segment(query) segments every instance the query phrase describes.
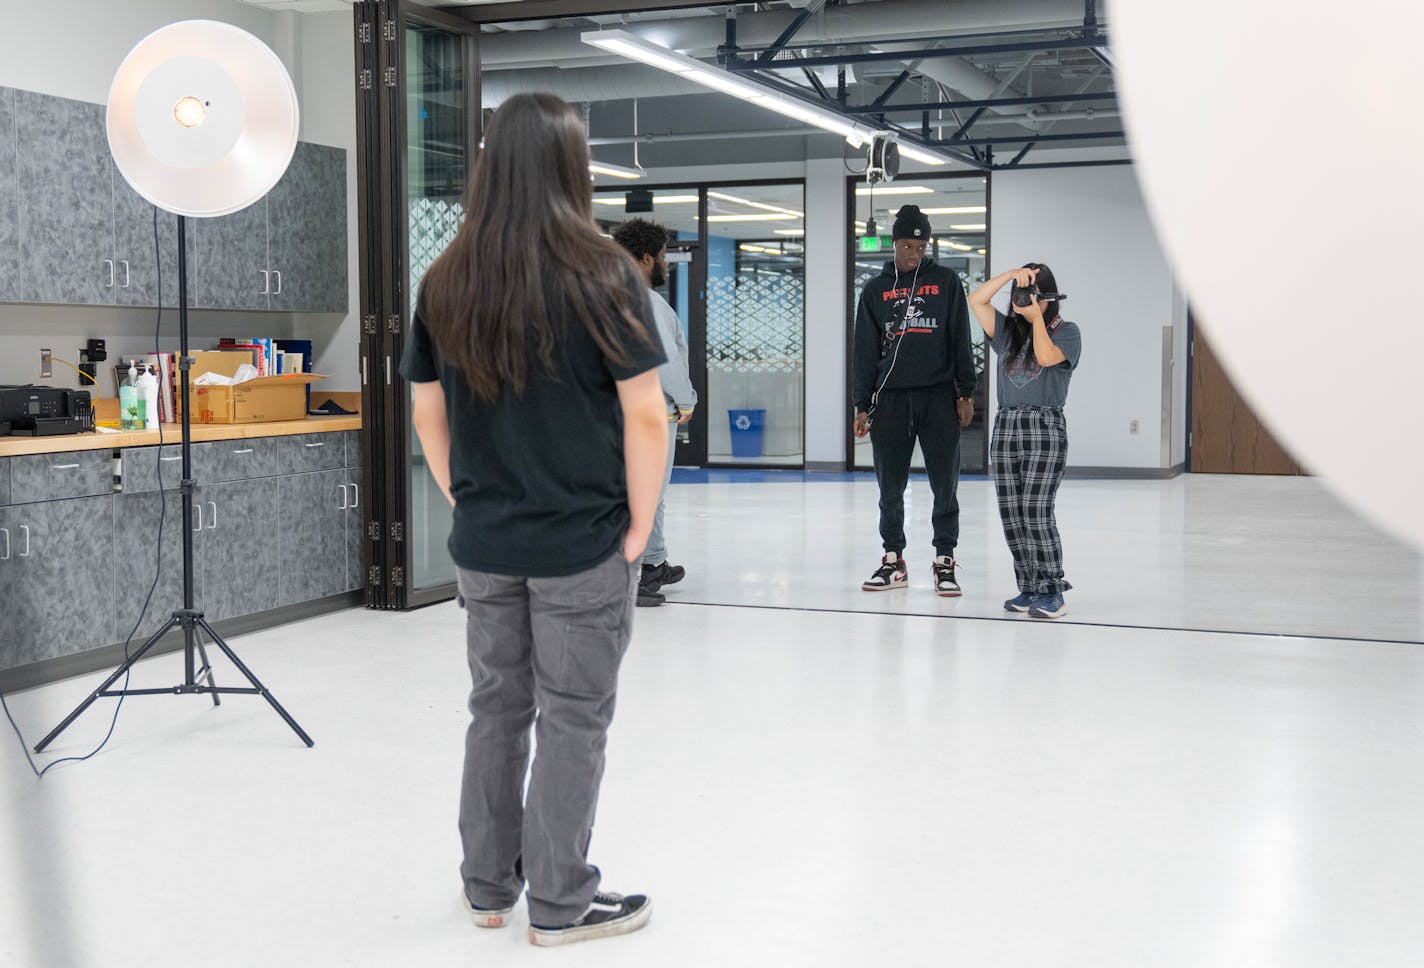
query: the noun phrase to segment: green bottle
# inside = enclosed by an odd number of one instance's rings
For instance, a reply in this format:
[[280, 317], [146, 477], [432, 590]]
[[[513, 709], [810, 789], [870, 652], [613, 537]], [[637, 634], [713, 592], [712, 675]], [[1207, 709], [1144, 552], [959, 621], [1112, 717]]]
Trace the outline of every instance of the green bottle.
[[146, 417], [146, 402], [137, 382], [137, 367], [131, 363], [126, 378], [119, 390], [120, 428], [127, 431], [145, 429]]

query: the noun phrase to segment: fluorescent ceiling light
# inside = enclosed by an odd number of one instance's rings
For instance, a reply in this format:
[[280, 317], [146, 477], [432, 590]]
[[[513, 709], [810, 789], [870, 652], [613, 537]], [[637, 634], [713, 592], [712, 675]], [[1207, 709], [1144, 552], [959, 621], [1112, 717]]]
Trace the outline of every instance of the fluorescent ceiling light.
[[981, 248], [977, 250], [978, 254], [982, 255], [986, 255], [987, 254], [987, 250], [985, 248]]
[[624, 179], [638, 179], [642, 177], [642, 172], [629, 168], [608, 163], [594, 161], [589, 163], [589, 172], [596, 174], [601, 174]]
[[793, 216], [798, 218], [803, 217], [803, 212], [766, 204], [723, 193], [709, 190], [707, 196], [723, 201], [742, 205], [780, 214]]
[[[869, 140], [872, 131], [834, 113], [744, 82], [728, 72], [712, 68], [702, 62], [626, 31], [615, 29], [583, 32], [580, 36], [583, 42], [626, 58], [648, 64], [714, 90], [727, 94], [839, 135], [857, 147]], [[940, 166], [948, 163], [944, 157], [915, 147], [901, 145], [901, 155], [926, 164]]]
[[922, 214], [929, 215], [974, 214], [984, 214], [988, 211], [985, 206], [962, 206], [958, 207], [950, 207], [928, 208], [922, 209]]
[[786, 214], [738, 214], [734, 215], [709, 215], [708, 222], [752, 222], [782, 220], [788, 220], [801, 217], [796, 215]]
[[779, 235], [794, 236], [804, 236], [805, 230], [801, 228], [795, 229], [778, 229], [774, 230], [774, 233]]
[[[908, 195], [931, 194], [935, 191], [927, 186], [899, 186], [879, 188], [856, 188], [856, 196]], [[932, 210], [922, 210], [927, 212]]]
[[958, 231], [981, 231], [986, 229], [986, 225], [982, 223], [976, 224], [952, 224], [951, 229]]
[[[699, 200], [698, 195], [667, 195], [665, 196], [655, 196], [653, 200], [654, 204], [696, 204]], [[604, 205], [626, 205], [626, 199], [619, 197], [601, 197], [593, 199], [595, 204]]]
[[743, 243], [737, 247], [742, 251], [771, 254], [779, 254], [779, 250], [757, 245]]
[[972, 246], [947, 240], [939, 240], [941, 244], [958, 251], [971, 251], [973, 247]]

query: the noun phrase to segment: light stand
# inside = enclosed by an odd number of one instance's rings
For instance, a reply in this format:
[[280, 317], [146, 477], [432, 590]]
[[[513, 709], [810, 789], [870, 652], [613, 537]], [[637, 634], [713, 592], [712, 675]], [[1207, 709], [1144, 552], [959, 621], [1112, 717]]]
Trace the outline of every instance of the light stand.
[[[123, 176], [149, 201], [177, 215], [179, 307], [179, 372], [181, 419], [183, 606], [34, 748], [40, 753], [100, 697], [208, 694], [216, 707], [222, 694], [261, 695], [309, 748], [315, 743], [196, 609], [193, 564], [193, 481], [189, 386], [188, 274], [186, 240], [187, 215], [217, 216], [242, 209], [266, 194], [286, 170], [296, 143], [296, 103], [290, 80], [276, 55], [249, 34], [229, 25], [207, 21], [188, 21], [160, 29], [136, 46], [119, 70], [110, 97], [108, 126], [111, 146]], [[176, 686], [159, 689], [114, 689], [110, 688], [173, 629], [183, 630], [185, 680]], [[252, 686], [218, 688], [200, 633], [206, 635]], [[197, 129], [212, 111], [211, 135], [167, 131], [162, 125], [176, 119], [175, 127]], [[200, 115], [185, 115], [184, 101], [199, 105]], [[213, 92], [210, 97], [192, 98], [191, 91]], [[249, 124], [246, 113], [255, 112], [260, 121]]]

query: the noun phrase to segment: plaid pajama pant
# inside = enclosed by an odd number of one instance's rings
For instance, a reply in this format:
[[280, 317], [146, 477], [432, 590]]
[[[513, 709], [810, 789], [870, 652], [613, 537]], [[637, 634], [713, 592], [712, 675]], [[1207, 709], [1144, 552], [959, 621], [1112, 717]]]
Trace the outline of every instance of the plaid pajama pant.
[[1055, 519], [1055, 498], [1063, 476], [1067, 450], [1066, 421], [1060, 408], [1034, 407], [1011, 407], [998, 410], [991, 445], [991, 460], [1002, 526], [1013, 558], [1018, 589], [1027, 594], [1058, 594], [1073, 587], [1064, 579], [1061, 542]]

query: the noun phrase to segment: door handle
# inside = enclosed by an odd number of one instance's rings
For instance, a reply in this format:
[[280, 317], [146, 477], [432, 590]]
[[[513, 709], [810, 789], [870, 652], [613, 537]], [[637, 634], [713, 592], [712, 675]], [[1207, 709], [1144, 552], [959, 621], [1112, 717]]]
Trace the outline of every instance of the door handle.
[[217, 523], [217, 503], [209, 501], [208, 505], [212, 510], [211, 516], [212, 520], [208, 527], [209, 530], [215, 530]]
[[165, 462], [170, 462], [177, 461], [181, 460], [181, 455], [176, 455], [172, 456], [160, 457], [160, 461]]
[[352, 488], [353, 494], [353, 500], [351, 506], [352, 510], [359, 508], [359, 485], [354, 483], [348, 485]]
[[265, 269], [260, 270], [264, 278], [263, 287], [260, 294], [269, 294], [270, 286], [270, 271]]
[[10, 533], [8, 528], [0, 528], [0, 533], [4, 533], [5, 545], [5, 552], [2, 558], [0, 556], [0, 561], [10, 560], [11, 554]]
[[125, 272], [125, 280], [122, 287], [126, 289], [130, 287], [130, 266], [128, 260], [121, 260], [120, 263], [124, 266]]
[[77, 463], [70, 463], [72, 464], [51, 465], [52, 469], [57, 470], [64, 470], [77, 469], [80, 465]]
[[253, 448], [247, 448], [245, 449], [235, 449], [231, 452], [235, 455], [245, 455], [253, 453]]
[[280, 270], [272, 270], [276, 281], [275, 289], [272, 295], [280, 295], [282, 292], [282, 274]]
[[110, 258], [102, 261], [108, 268], [108, 280], [104, 288], [112, 288], [115, 283], [115, 263]]
[[325, 442], [324, 441], [320, 442], [308, 442], [304, 444], [304, 447], [309, 448], [316, 448], [325, 446]]
[[29, 557], [30, 551], [30, 531], [29, 526], [21, 525], [20, 528], [24, 535], [24, 552], [18, 556], [24, 558]]
[[202, 504], [194, 504], [193, 507], [196, 513], [196, 525], [194, 529], [194, 533], [198, 533], [202, 531], [203, 527], [202, 522]]
[[340, 483], [339, 488], [341, 495], [341, 502], [337, 510], [347, 510], [349, 506], [347, 498], [346, 489], [349, 485]]

